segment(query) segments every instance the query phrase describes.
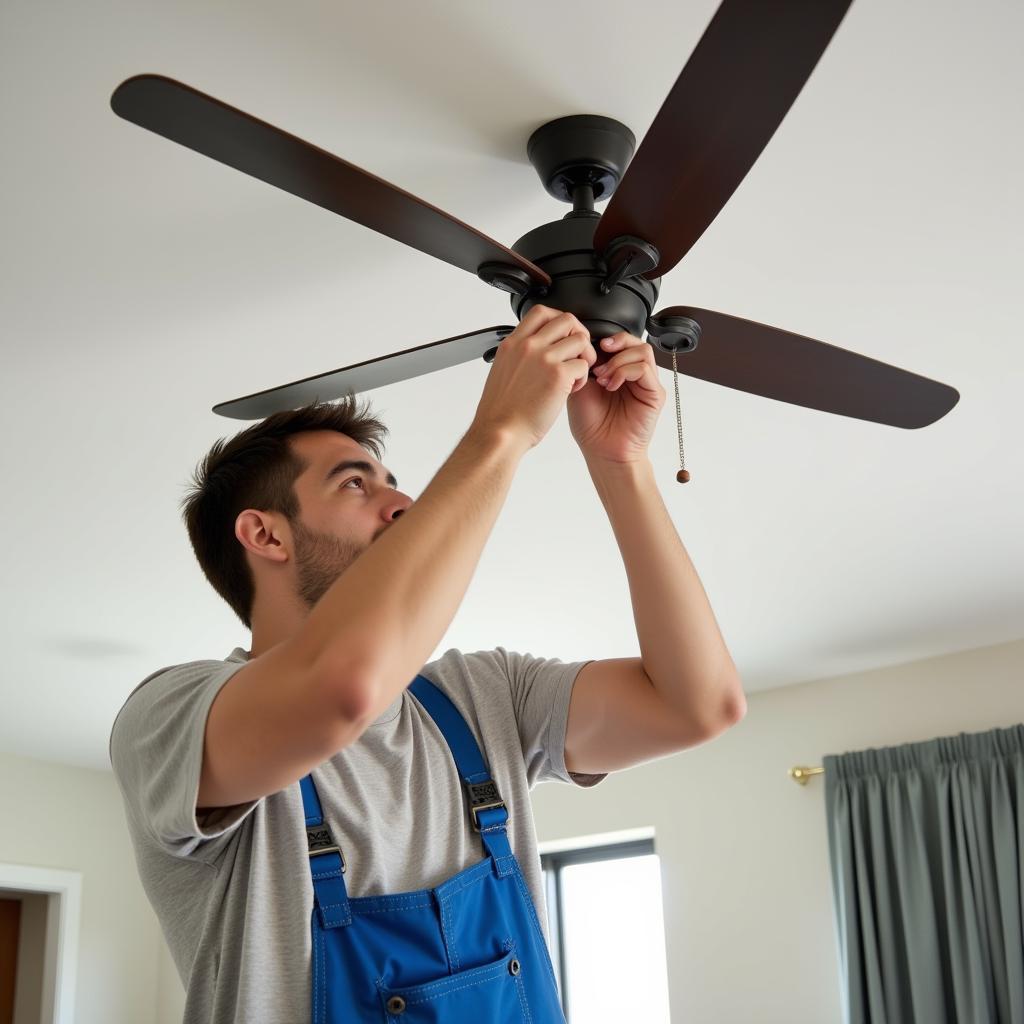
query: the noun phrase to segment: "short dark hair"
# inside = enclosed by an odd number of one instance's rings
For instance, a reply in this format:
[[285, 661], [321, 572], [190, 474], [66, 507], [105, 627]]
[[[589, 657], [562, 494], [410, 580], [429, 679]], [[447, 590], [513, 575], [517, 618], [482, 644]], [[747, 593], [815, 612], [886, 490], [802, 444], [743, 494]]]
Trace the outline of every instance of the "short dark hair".
[[207, 579], [250, 631], [255, 588], [253, 576], [243, 547], [233, 532], [238, 514], [246, 508], [280, 512], [292, 523], [299, 516], [300, 506], [292, 484], [309, 465], [289, 445], [290, 436], [306, 431], [333, 430], [350, 437], [380, 460], [388, 428], [371, 414], [368, 401], [361, 409], [352, 394], [335, 403], [318, 404], [317, 400], [301, 408], [272, 414], [226, 441], [220, 438], [194, 470], [189, 492], [181, 503], [182, 513], [194, 552]]

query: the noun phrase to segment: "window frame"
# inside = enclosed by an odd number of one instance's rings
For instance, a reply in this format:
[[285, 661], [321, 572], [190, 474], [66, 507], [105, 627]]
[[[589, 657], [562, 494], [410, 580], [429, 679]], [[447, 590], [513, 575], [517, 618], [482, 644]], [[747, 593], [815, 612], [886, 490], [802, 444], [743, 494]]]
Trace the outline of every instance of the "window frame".
[[571, 1023], [566, 970], [564, 915], [561, 872], [563, 868], [587, 863], [625, 859], [631, 857], [652, 855], [656, 853], [653, 836], [637, 839], [550, 852], [540, 854], [548, 913], [548, 923], [555, 969], [563, 1012], [567, 1022]]

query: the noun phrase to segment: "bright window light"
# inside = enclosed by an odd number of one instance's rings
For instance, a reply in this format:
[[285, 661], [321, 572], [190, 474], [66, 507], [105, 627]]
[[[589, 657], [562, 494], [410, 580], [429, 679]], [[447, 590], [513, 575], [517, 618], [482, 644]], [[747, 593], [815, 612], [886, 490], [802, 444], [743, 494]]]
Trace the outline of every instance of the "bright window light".
[[543, 858], [549, 893], [549, 915], [560, 991], [569, 1024], [621, 1024], [624, 1020], [670, 1024], [661, 883], [659, 858], [652, 852], [638, 855], [636, 849], [654, 850], [650, 841], [623, 855], [619, 849], [567, 851]]

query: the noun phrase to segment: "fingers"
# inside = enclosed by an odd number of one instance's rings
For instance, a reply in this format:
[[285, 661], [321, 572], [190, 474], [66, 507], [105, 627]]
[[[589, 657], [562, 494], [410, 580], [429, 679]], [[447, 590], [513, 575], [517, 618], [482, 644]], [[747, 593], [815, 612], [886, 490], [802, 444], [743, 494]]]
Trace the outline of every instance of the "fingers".
[[535, 304], [520, 321], [520, 325], [526, 328], [526, 333], [534, 333], [543, 325], [562, 317], [571, 318], [582, 330], [582, 324], [570, 313], [540, 304]]
[[[525, 343], [544, 352], [546, 358], [556, 362], [565, 362], [574, 359], [583, 360], [585, 372], [597, 361], [597, 354], [592, 343], [589, 330], [571, 313], [558, 313], [555, 317], [544, 323], [525, 339]], [[521, 322], [526, 323], [526, 318]]]
[[575, 378], [569, 393], [574, 394], [587, 384], [590, 367], [598, 360], [589, 330], [572, 314], [539, 304], [532, 307], [522, 319], [510, 339], [516, 335], [520, 343], [553, 364], [567, 365]]
[[521, 330], [522, 336], [540, 337], [548, 343], [575, 334], [591, 339], [589, 330], [571, 313], [539, 304], [532, 307], [522, 319], [517, 330]]
[[560, 313], [555, 317], [549, 320], [533, 332], [533, 337], [537, 338], [542, 344], [548, 345], [566, 338], [577, 338], [585, 342], [590, 342], [590, 332], [575, 316], [569, 313]]
[[652, 346], [638, 338], [627, 333], [620, 333], [601, 341], [601, 350], [615, 353], [594, 371], [597, 381], [609, 391], [614, 391], [627, 381], [636, 382], [653, 391], [659, 390], [657, 367]]

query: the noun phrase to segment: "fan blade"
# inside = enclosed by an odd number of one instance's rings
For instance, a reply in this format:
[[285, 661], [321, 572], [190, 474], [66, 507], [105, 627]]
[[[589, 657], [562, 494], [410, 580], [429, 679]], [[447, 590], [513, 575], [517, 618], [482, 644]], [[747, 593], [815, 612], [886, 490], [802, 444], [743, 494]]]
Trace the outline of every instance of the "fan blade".
[[[693, 319], [701, 326], [700, 341], [695, 350], [677, 355], [677, 365], [681, 373], [745, 392], [817, 410], [903, 428], [919, 428], [935, 422], [951, 410], [959, 400], [959, 393], [952, 387], [856, 353], [809, 338], [736, 317], [699, 308], [679, 306], [660, 310], [654, 317], [681, 316]], [[653, 345], [658, 366], [672, 370], [672, 356]]]
[[147, 74], [129, 78], [118, 86], [111, 98], [112, 109], [120, 116], [169, 139], [442, 260], [475, 274], [482, 263], [494, 261], [522, 268], [537, 283], [550, 285], [550, 277], [533, 263], [438, 208], [336, 156], [184, 84], [163, 76]]
[[636, 236], [658, 247], [660, 264], [644, 276], [650, 280], [669, 272], [697, 241], [739, 185], [787, 113], [842, 20], [852, 0], [807, 0], [803, 2], [769, 3], [764, 0], [723, 0], [652, 124], [602, 216], [592, 244], [601, 253], [616, 236]]
[[212, 411], [224, 416], [237, 419], [260, 419], [279, 411], [290, 410], [316, 400], [323, 402], [337, 399], [348, 393], [356, 394], [454, 366], [483, 356], [514, 330], [512, 326], [496, 326], [390, 354], [215, 405]]

